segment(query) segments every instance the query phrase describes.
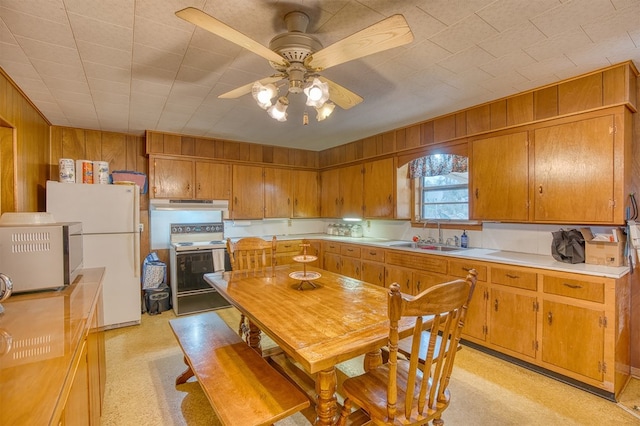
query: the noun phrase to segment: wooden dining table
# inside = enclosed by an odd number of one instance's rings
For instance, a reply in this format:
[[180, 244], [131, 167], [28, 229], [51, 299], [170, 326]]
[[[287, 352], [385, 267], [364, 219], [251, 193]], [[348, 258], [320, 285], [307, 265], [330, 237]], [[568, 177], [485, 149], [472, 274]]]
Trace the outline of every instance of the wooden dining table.
[[[373, 368], [382, 362], [381, 348], [388, 343], [389, 325], [387, 310], [388, 289], [321, 269], [306, 267], [307, 272], [319, 274], [319, 278], [313, 280], [314, 286], [297, 278], [302, 268], [296, 265], [277, 267], [272, 277], [270, 273], [244, 276], [226, 272], [222, 274], [205, 274], [204, 278], [226, 299], [250, 320], [253, 330], [260, 330], [265, 333], [290, 357], [315, 378], [316, 408], [317, 417], [314, 424], [323, 425], [334, 424], [338, 407], [336, 395], [337, 382], [336, 365], [364, 354], [364, 370]], [[400, 338], [410, 337], [414, 322], [405, 318], [399, 325]], [[253, 346], [259, 351], [259, 339], [253, 339]]]

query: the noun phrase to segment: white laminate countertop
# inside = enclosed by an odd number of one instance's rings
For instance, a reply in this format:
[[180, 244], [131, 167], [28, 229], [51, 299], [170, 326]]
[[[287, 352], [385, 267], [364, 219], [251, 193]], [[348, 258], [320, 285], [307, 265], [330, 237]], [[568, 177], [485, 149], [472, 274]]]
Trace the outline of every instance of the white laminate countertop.
[[[410, 241], [392, 240], [379, 238], [365, 237], [359, 238], [353, 237], [335, 236], [324, 234], [299, 234], [295, 235], [276, 235], [277, 240], [309, 239], [342, 242], [347, 243], [354, 243], [379, 247], [392, 248], [396, 250], [437, 255], [466, 259], [472, 259], [482, 261], [537, 268], [611, 278], [619, 278], [631, 272], [629, 266], [615, 267], [582, 263], [574, 264], [565, 263], [556, 261], [551, 255], [532, 254], [481, 248], [472, 248], [449, 251], [439, 251], [426, 249], [405, 247], [393, 247], [394, 244], [403, 243], [410, 243]], [[265, 236], [267, 240], [273, 236]]]

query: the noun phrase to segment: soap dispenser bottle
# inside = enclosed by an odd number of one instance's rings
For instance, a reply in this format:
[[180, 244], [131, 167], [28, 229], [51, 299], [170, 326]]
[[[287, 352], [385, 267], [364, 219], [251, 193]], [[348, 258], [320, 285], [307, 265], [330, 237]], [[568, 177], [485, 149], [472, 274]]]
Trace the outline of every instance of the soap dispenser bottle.
[[468, 246], [468, 237], [466, 233], [466, 230], [464, 230], [462, 236], [461, 234], [460, 243], [460, 247], [463, 248], [467, 248]]

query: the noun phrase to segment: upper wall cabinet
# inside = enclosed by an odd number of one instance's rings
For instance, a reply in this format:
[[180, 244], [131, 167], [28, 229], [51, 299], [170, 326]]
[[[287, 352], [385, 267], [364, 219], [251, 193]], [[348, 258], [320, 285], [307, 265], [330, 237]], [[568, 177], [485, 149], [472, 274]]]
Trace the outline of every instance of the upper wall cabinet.
[[262, 219], [265, 213], [264, 206], [264, 191], [263, 168], [258, 166], [232, 165], [232, 186], [231, 217], [234, 219]]
[[529, 217], [528, 184], [528, 135], [526, 131], [474, 140], [470, 143], [471, 158], [470, 167], [471, 176], [470, 195], [471, 218], [481, 220], [522, 221], [527, 221]]
[[371, 161], [364, 164], [364, 178], [363, 182], [364, 186], [364, 218], [394, 218], [395, 185], [394, 182], [395, 173], [394, 158], [386, 158], [386, 159]]
[[204, 161], [195, 161], [195, 199], [229, 200], [231, 191], [231, 166], [228, 164], [223, 164]]
[[616, 126], [614, 115], [608, 114], [540, 128], [534, 131], [533, 172], [534, 222], [598, 223], [624, 223], [623, 208], [625, 200], [623, 171], [624, 145], [624, 125]]
[[626, 107], [620, 106], [525, 126], [511, 133], [499, 132], [490, 137], [470, 140], [471, 163], [470, 172], [471, 217], [476, 220], [493, 220], [517, 222], [599, 224], [624, 224], [626, 195], [631, 192], [632, 142], [632, 114]]
[[200, 161], [189, 159], [158, 157], [152, 156], [150, 160], [150, 173], [149, 178], [151, 190], [150, 198], [181, 199], [208, 199], [229, 200], [231, 187], [231, 165], [205, 161]]
[[293, 200], [292, 207], [292, 213], [291, 217], [296, 218], [315, 218], [320, 216], [319, 181], [318, 172], [314, 171], [300, 170], [291, 170], [291, 195]]
[[361, 165], [354, 165], [326, 171], [321, 173], [321, 205], [323, 217], [350, 217], [361, 218], [363, 214], [363, 174]]
[[150, 175], [151, 181], [151, 198], [157, 198], [180, 199], [191, 199], [194, 195], [194, 167], [193, 160], [184, 159], [152, 158], [150, 162], [151, 171]]
[[291, 175], [290, 170], [286, 169], [270, 168], [264, 167], [264, 218], [287, 218], [291, 217], [292, 208], [291, 185]]

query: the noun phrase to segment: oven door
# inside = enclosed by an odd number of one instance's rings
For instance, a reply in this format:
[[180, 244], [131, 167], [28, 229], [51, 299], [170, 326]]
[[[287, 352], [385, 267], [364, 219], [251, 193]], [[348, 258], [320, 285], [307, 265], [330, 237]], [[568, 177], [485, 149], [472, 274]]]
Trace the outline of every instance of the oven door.
[[203, 279], [204, 274], [214, 272], [218, 268], [214, 268], [214, 251], [222, 250], [226, 252], [223, 248], [212, 250], [182, 251], [174, 252], [175, 260], [171, 273], [172, 277], [173, 307], [176, 315], [182, 315], [190, 313], [206, 311], [231, 306], [222, 296]]

